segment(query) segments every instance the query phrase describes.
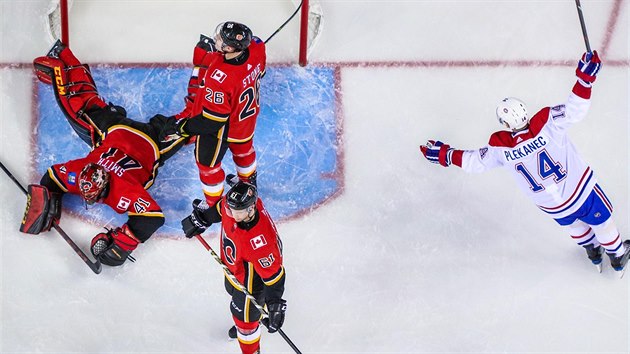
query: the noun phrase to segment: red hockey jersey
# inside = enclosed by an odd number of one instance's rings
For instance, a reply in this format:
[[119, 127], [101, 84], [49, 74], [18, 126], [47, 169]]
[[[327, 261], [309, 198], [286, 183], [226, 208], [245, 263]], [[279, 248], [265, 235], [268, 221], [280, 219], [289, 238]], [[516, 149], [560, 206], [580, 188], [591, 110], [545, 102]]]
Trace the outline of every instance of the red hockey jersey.
[[[109, 129], [106, 137], [100, 146], [91, 151], [86, 157], [51, 166], [46, 173], [63, 192], [75, 194], [80, 194], [78, 180], [80, 172], [88, 163], [92, 162], [103, 166], [110, 174], [108, 192], [105, 198], [99, 202], [108, 205], [119, 214], [127, 212], [130, 218], [134, 218], [138, 221], [138, 217], [164, 218], [161, 208], [146, 190], [152, 185], [157, 172], [159, 155], [158, 147], [147, 135], [140, 131], [124, 125], [114, 125]], [[132, 230], [138, 238], [144, 241], [155, 231], [154, 226], [149, 230], [144, 230], [141, 222], [136, 222]], [[148, 225], [156, 225], [156, 222], [149, 222]]]
[[259, 275], [266, 287], [280, 286], [283, 288], [278, 290], [281, 296], [284, 289], [283, 282], [285, 274], [283, 265], [282, 244], [274, 223], [265, 209], [261, 199], [257, 200], [256, 204], [259, 220], [251, 229], [247, 230], [240, 228], [231, 216], [224, 197], [221, 208], [222, 218], [221, 257], [223, 262], [242, 284], [250, 291], [254, 276], [254, 272]]
[[264, 74], [266, 69], [266, 58], [265, 45], [259, 38], [254, 38], [248, 48], [240, 57], [230, 60], [226, 60], [221, 52], [210, 52], [206, 54], [200, 66], [207, 69], [202, 75], [200, 71], [200, 81], [192, 108], [191, 117], [201, 116], [215, 123], [223, 124], [227, 123], [228, 128], [219, 130], [219, 138], [231, 142], [246, 142], [253, 137], [257, 117], [260, 111], [259, 95], [260, 79]]

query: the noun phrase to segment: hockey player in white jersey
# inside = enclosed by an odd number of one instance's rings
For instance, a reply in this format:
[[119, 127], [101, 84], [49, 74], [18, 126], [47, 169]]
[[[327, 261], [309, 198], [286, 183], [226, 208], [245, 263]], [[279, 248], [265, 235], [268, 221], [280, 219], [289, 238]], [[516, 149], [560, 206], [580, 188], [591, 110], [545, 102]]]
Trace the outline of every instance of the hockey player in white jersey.
[[431, 162], [447, 167], [454, 163], [468, 173], [478, 173], [497, 167], [504, 167], [509, 170], [519, 186], [543, 212], [554, 218], [556, 222], [565, 227], [573, 239], [585, 249], [590, 260], [601, 270], [603, 249], [608, 254], [612, 267], [622, 275], [630, 253], [630, 240], [622, 241], [612, 217], [612, 205], [599, 184], [590, 166], [581, 158], [567, 135], [568, 128], [585, 117], [590, 106], [591, 88], [602, 63], [596, 51], [584, 53], [576, 70], [577, 80], [566, 103], [552, 107], [545, 107], [530, 117], [523, 102], [515, 98], [505, 98], [499, 104], [496, 112], [498, 120], [508, 131], [500, 131], [492, 134], [487, 145], [477, 150], [457, 150], [439, 141], [430, 140], [420, 147], [422, 154]]

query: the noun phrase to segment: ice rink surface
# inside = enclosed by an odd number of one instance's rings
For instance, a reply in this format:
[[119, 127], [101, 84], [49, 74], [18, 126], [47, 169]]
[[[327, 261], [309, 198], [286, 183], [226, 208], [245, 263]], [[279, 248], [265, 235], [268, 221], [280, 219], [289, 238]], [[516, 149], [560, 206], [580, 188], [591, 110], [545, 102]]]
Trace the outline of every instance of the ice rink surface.
[[[342, 124], [341, 149], [343, 190], [336, 198], [309, 213], [278, 224], [284, 245], [288, 309], [284, 330], [304, 353], [626, 353], [630, 351], [629, 277], [619, 280], [605, 259], [603, 274], [598, 274], [583, 252], [555, 222], [544, 215], [519, 191], [505, 170], [470, 176], [455, 167], [445, 169], [428, 163], [420, 154], [417, 145], [435, 137], [458, 148], [471, 149], [483, 146], [491, 133], [499, 129], [493, 109], [504, 96], [516, 96], [528, 103], [530, 111], [564, 102], [574, 82], [574, 66], [585, 49], [574, 1], [320, 1], [324, 16], [322, 34], [312, 52], [309, 65], [331, 67], [337, 71], [338, 118]], [[156, 236], [133, 253], [139, 261], [93, 275], [54, 231], [34, 237], [17, 232], [25, 204], [23, 195], [5, 175], [0, 176], [1, 313], [0, 350], [4, 353], [239, 353], [237, 343], [225, 340], [231, 320], [220, 268], [197, 241]], [[199, 33], [211, 33], [217, 23], [229, 19], [245, 22], [263, 39], [273, 32], [294, 10], [292, 1], [75, 1], [71, 11], [71, 48], [87, 64], [187, 64]], [[615, 220], [624, 239], [630, 235], [628, 177], [629, 95], [630, 84], [628, 0], [582, 0], [591, 46], [599, 50], [604, 63], [594, 87], [590, 114], [569, 133], [581, 154], [591, 165], [615, 208]], [[32, 147], [36, 128], [32, 71], [29, 63], [50, 48], [43, 21], [48, 1], [4, 0], [0, 2], [0, 160], [25, 184], [39, 181]], [[297, 22], [290, 23], [267, 45], [269, 66], [297, 62]], [[84, 250], [102, 226], [64, 215], [60, 224]], [[262, 353], [292, 353], [290, 347], [277, 335], [262, 334]], [[207, 235], [213, 246], [219, 244], [215, 233]]]

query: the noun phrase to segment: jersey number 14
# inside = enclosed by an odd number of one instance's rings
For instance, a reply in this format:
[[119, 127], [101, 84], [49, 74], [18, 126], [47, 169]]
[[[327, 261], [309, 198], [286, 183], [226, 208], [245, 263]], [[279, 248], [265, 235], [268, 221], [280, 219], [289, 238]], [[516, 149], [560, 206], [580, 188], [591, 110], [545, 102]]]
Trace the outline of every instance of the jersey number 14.
[[[537, 154], [537, 169], [538, 175], [544, 180], [548, 178], [553, 177], [554, 182], [557, 183], [563, 180], [567, 175], [566, 171], [563, 169], [561, 164], [553, 160], [546, 150], [544, 149]], [[515, 165], [516, 170], [526, 179], [530, 186], [530, 189], [534, 192], [538, 192], [544, 190], [544, 186], [538, 183], [532, 175], [522, 163], [519, 163]]]

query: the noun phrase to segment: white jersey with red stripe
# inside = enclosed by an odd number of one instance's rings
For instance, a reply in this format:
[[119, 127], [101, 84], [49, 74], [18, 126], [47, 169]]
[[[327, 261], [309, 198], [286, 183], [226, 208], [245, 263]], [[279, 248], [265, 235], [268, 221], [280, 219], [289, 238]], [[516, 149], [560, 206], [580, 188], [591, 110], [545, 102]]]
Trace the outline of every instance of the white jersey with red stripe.
[[509, 170], [519, 186], [534, 202], [537, 206], [555, 219], [567, 216], [576, 211], [586, 200], [596, 183], [596, 179], [590, 167], [580, 156], [567, 134], [568, 128], [585, 117], [590, 106], [590, 89], [576, 83], [566, 103], [552, 107], [543, 108], [531, 118], [528, 129], [518, 132], [498, 131], [491, 136], [488, 145], [476, 150], [467, 150], [463, 152], [461, 166], [468, 173], [479, 173], [489, 169], [501, 166]]

